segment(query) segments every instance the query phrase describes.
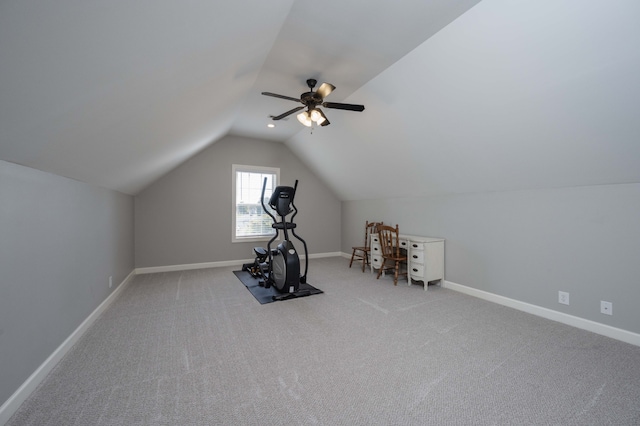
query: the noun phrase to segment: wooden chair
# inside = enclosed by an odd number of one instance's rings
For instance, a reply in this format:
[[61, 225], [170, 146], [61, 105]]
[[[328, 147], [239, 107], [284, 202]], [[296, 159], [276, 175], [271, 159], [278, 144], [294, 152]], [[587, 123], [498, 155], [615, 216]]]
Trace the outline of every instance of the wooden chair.
[[378, 272], [377, 279], [379, 279], [383, 272], [393, 270], [394, 272], [394, 285], [397, 285], [398, 277], [403, 275], [408, 277], [407, 271], [400, 273], [400, 265], [407, 262], [407, 255], [401, 251], [399, 243], [399, 229], [397, 224], [394, 229], [394, 227], [382, 225], [378, 227], [378, 231], [383, 260], [382, 265]]
[[381, 222], [372, 222], [366, 221], [365, 232], [365, 241], [364, 246], [356, 246], [352, 247], [353, 250], [349, 267], [351, 267], [354, 259], [362, 259], [362, 270], [364, 273], [365, 266], [370, 264], [369, 258], [370, 246], [370, 237], [371, 233], [377, 232], [377, 227], [383, 223]]

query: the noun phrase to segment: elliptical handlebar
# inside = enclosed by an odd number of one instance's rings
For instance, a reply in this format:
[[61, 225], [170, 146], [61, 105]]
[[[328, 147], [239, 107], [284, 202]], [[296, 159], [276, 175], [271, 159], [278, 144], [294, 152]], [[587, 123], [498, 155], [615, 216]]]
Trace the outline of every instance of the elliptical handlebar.
[[[292, 197], [291, 199], [291, 203], [294, 212], [290, 219], [291, 232], [297, 239], [303, 243], [305, 255], [305, 267], [304, 274], [300, 278], [300, 283], [306, 283], [306, 279], [308, 270], [308, 251], [306, 241], [296, 234], [295, 229], [296, 225], [293, 221], [298, 212], [297, 208], [294, 203], [294, 197]], [[296, 180], [294, 186], [294, 196], [297, 190], [298, 180]]]
[[263, 185], [261, 195], [261, 204], [263, 208], [263, 211], [269, 215], [272, 219], [274, 223], [277, 223], [277, 220], [273, 214], [269, 211], [265, 205], [264, 200], [264, 196], [266, 188], [267, 179], [265, 176], [263, 183]]
[[295, 195], [297, 190], [298, 180], [296, 180], [293, 189], [293, 195], [291, 199], [291, 205], [293, 208], [293, 212], [294, 212], [290, 219], [290, 223], [293, 223], [293, 220], [295, 216], [296, 216], [298, 212], [297, 208], [294, 203], [294, 201]]

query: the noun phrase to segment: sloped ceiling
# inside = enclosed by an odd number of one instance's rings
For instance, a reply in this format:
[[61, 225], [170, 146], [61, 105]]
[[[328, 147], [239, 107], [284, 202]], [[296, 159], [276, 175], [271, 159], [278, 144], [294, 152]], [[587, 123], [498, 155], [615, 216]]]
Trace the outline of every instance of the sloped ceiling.
[[[637, 118], [640, 68], [640, 3], [634, 0], [534, 0], [522, 2], [487, 0], [343, 1], [272, 0], [220, 1], [89, 1], [27, 2], [13, 0], [0, 2], [0, 158], [134, 195], [191, 156], [228, 134], [284, 141], [344, 200], [619, 183], [640, 182], [640, 122]], [[291, 118], [268, 130], [269, 117], [294, 108], [294, 102], [259, 95], [264, 90], [294, 97], [307, 90], [304, 81], [311, 77], [337, 86], [328, 101], [366, 104], [365, 112], [327, 110], [332, 125], [309, 131]], [[382, 176], [382, 167], [394, 166], [393, 178], [354, 178], [358, 176]]]
[[293, 150], [333, 187], [342, 200], [411, 197], [446, 194], [612, 184], [640, 182], [640, 24], [640, 1], [528, 1], [483, 1], [352, 94], [347, 100], [365, 104], [368, 108], [360, 115], [336, 117], [328, 127], [296, 134], [289, 142]]

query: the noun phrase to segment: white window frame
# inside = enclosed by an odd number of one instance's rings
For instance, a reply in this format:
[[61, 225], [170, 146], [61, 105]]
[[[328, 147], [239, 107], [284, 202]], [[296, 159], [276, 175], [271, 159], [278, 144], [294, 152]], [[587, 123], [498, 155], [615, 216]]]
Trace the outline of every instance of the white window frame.
[[[277, 186], [280, 180], [280, 168], [234, 164], [232, 166], [232, 243], [242, 242], [265, 241], [269, 240], [274, 236], [276, 231], [273, 228], [270, 234], [258, 236], [249, 236], [245, 237], [237, 236], [236, 231], [237, 192], [236, 183], [236, 179], [238, 172], [271, 174], [275, 175], [274, 188]], [[267, 200], [270, 196], [270, 194], [266, 194]]]

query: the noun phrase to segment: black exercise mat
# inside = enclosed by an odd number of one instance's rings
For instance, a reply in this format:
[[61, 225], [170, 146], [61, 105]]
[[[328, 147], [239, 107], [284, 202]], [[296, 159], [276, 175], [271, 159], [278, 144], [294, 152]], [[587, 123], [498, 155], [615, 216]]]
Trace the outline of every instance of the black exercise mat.
[[[273, 302], [277, 300], [289, 300], [292, 298], [302, 297], [322, 293], [324, 292], [306, 283], [300, 283], [299, 288], [298, 295], [293, 297], [287, 298], [288, 294], [278, 292], [274, 287], [266, 288], [260, 286], [257, 279], [252, 276], [246, 271], [239, 270], [241, 271], [232, 271], [257, 300], [261, 304], [265, 304]], [[274, 299], [274, 296], [278, 297], [282, 297], [282, 299]]]

